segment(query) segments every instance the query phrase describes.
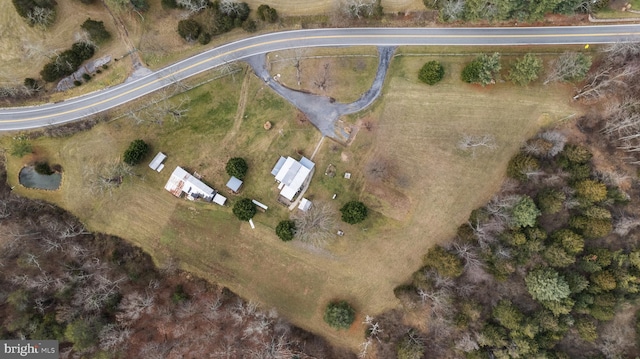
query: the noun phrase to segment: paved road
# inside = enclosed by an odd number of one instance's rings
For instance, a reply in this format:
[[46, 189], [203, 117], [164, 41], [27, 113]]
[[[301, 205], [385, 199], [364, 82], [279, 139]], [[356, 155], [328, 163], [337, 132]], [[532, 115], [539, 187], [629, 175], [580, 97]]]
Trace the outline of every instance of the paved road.
[[113, 108], [169, 85], [173, 82], [189, 77], [228, 62], [267, 52], [303, 47], [366, 45], [378, 46], [445, 45], [461, 46], [468, 45], [532, 45], [604, 43], [636, 40], [640, 40], [640, 24], [622, 25], [559, 27], [500, 28], [365, 28], [301, 30], [281, 32], [261, 35], [241, 40], [209, 50], [138, 79], [100, 91], [58, 103], [31, 107], [13, 108], [4, 108], [0, 110], [0, 131], [27, 129], [68, 122]]

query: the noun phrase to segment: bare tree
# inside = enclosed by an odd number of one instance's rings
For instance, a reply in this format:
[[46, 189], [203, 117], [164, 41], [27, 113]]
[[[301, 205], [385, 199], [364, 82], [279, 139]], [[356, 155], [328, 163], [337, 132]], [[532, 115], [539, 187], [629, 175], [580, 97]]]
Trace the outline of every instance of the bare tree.
[[466, 353], [469, 353], [479, 349], [479, 345], [476, 339], [475, 340], [475, 335], [469, 332], [465, 332], [455, 343], [455, 348]]
[[465, 151], [470, 151], [474, 157], [478, 149], [484, 148], [490, 150], [496, 149], [497, 145], [494, 136], [490, 135], [481, 135], [477, 136], [465, 134], [458, 143], [457, 146], [460, 150]]
[[329, 73], [329, 63], [325, 63], [323, 67], [323, 71], [319, 74], [318, 75], [314, 81], [314, 85], [319, 89], [326, 92], [332, 82]]
[[552, 82], [563, 81], [570, 79], [574, 79], [582, 77], [586, 74], [591, 64], [590, 60], [586, 62], [580, 60], [587, 55], [575, 52], [566, 52], [561, 55], [553, 62], [552, 69], [544, 82], [545, 85]]
[[138, 292], [131, 292], [124, 297], [118, 306], [119, 312], [116, 316], [118, 323], [129, 324], [139, 319], [142, 314], [150, 311], [153, 307], [155, 301], [155, 297], [149, 293], [142, 294]]
[[377, 5], [377, 0], [343, 0], [341, 6], [343, 13], [347, 16], [351, 18], [355, 18], [359, 19], [365, 17], [369, 17], [374, 14], [376, 3]]
[[323, 244], [335, 235], [336, 225], [336, 213], [330, 205], [322, 202], [318, 202], [309, 210], [295, 215], [294, 219], [296, 226], [296, 232], [295, 237], [304, 242], [310, 243], [315, 245], [319, 245]]
[[394, 163], [387, 158], [380, 155], [376, 155], [366, 164], [365, 171], [368, 179], [377, 182], [384, 182], [389, 180], [395, 174], [396, 170]]
[[237, 16], [241, 15], [242, 10], [241, 5], [242, 4], [233, 0], [221, 0], [219, 4], [219, 8], [221, 12], [227, 15], [233, 16]]
[[111, 351], [117, 348], [119, 351], [127, 347], [128, 340], [132, 333], [131, 329], [112, 324], [108, 324], [103, 328], [99, 334], [100, 346], [101, 350]]
[[34, 7], [32, 11], [27, 14], [27, 18], [30, 24], [38, 26], [42, 28], [45, 28], [52, 24], [55, 19], [55, 10], [53, 9], [38, 7]]
[[442, 5], [440, 11], [442, 18], [446, 21], [455, 21], [461, 19], [463, 15], [465, 6], [465, 0], [445, 0]]
[[176, 4], [180, 7], [188, 11], [188, 14], [191, 15], [199, 12], [207, 8], [209, 2], [206, 0], [176, 0]]
[[91, 164], [87, 164], [84, 169], [84, 173], [85, 181], [88, 185], [89, 190], [94, 194], [102, 194], [106, 193], [112, 195], [114, 189], [118, 187], [126, 177], [129, 177], [133, 175], [133, 167], [119, 160], [115, 160], [110, 163], [104, 164], [101, 166], [92, 166]]

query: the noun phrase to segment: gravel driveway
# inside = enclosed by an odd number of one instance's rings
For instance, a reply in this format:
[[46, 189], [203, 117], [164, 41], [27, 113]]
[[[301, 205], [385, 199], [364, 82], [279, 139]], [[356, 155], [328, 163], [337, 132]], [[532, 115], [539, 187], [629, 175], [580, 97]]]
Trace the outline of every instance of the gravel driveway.
[[255, 55], [244, 59], [252, 68], [255, 74], [264, 81], [272, 89], [300, 110], [305, 113], [311, 123], [319, 129], [323, 135], [341, 141], [349, 137], [342, 129], [336, 128], [335, 123], [341, 116], [358, 112], [369, 106], [380, 95], [390, 61], [397, 47], [378, 47], [379, 61], [377, 72], [371, 88], [367, 91], [357, 100], [347, 104], [333, 101], [327, 96], [323, 96], [301, 92], [284, 86], [273, 79], [266, 67], [266, 54]]

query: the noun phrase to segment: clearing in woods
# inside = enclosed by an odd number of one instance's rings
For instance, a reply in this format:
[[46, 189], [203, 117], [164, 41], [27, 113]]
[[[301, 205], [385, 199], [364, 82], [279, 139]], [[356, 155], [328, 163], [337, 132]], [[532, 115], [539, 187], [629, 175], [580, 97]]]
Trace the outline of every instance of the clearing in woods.
[[[365, 314], [373, 315], [399, 306], [392, 289], [406, 281], [421, 264], [421, 257], [433, 244], [449, 240], [471, 211], [488, 200], [502, 182], [507, 162], [526, 138], [543, 126], [578, 111], [570, 105], [569, 88], [563, 85], [518, 87], [505, 82], [484, 88], [461, 83], [459, 73], [471, 56], [448, 57], [428, 56], [394, 58], [381, 98], [369, 110], [345, 120], [345, 126], [361, 124], [357, 137], [348, 148], [325, 140], [314, 160], [318, 168], [305, 197], [338, 208], [350, 199], [362, 199], [373, 211], [363, 223], [356, 225], [338, 224], [346, 234], [318, 249], [297, 241], [285, 243], [278, 239], [273, 228], [290, 213], [276, 202], [277, 188], [269, 172], [279, 156], [310, 155], [321, 136], [309, 123], [299, 119], [298, 112], [249, 72], [248, 84], [240, 74], [219, 79], [171, 99], [176, 102], [189, 101], [191, 110], [178, 123], [168, 120], [161, 126], [150, 124], [136, 125], [128, 118], [98, 125], [92, 130], [61, 139], [42, 138], [32, 141], [37, 153], [30, 158], [8, 157], [8, 180], [18, 194], [50, 200], [75, 214], [92, 230], [121, 236], [144, 248], [159, 264], [175, 256], [185, 269], [226, 286], [243, 297], [273, 308], [294, 324], [327, 337], [332, 343], [357, 350], [365, 332], [361, 324]], [[202, 174], [205, 181], [228, 196], [231, 204], [240, 197], [254, 198], [269, 206], [269, 211], [255, 215], [256, 230], [232, 216], [231, 208], [176, 199], [162, 188], [176, 165]], [[163, 173], [151, 171], [144, 162], [135, 168], [137, 176], [127, 179], [112, 195], [91, 193], [88, 189], [94, 167], [117, 160], [132, 139], [141, 138], [152, 144], [151, 158], [158, 150], [169, 154]], [[17, 173], [24, 163], [41, 157], [64, 167], [62, 190], [54, 192], [27, 190], [17, 184]], [[348, 332], [332, 330], [321, 318], [326, 304], [333, 299], [347, 299], [359, 312], [353, 327]], [[228, 178], [223, 169], [227, 159], [236, 156], [245, 157], [250, 167], [240, 196], [231, 195], [224, 186]], [[498, 148], [493, 151], [478, 151], [474, 156], [455, 147], [462, 135], [494, 135]], [[446, 70], [445, 79], [434, 87], [417, 82], [418, 69], [431, 58], [442, 61]], [[393, 174], [375, 182], [367, 171], [372, 160], [384, 159], [393, 169]], [[247, 97], [238, 131], [232, 131], [241, 95]], [[354, 64], [350, 61], [333, 61], [336, 71], [345, 77]], [[303, 62], [307, 76], [315, 76], [316, 62]], [[330, 163], [335, 167], [336, 177], [323, 175]], [[274, 126], [268, 131], [262, 127], [268, 119]], [[344, 172], [351, 172], [351, 179], [344, 179]], [[372, 72], [376, 64], [364, 64]], [[5, 137], [3, 144], [7, 149], [10, 140]]]

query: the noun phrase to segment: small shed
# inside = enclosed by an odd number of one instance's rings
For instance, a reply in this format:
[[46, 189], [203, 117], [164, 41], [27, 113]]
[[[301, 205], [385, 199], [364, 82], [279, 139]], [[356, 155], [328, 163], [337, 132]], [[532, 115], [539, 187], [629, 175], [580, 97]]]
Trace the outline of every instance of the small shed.
[[243, 181], [239, 179], [234, 176], [232, 176], [226, 185], [233, 193], [238, 193], [243, 184]]
[[216, 193], [212, 201], [217, 204], [221, 206], [224, 206], [227, 199], [227, 198], [223, 196], [218, 193]]
[[304, 212], [308, 211], [311, 208], [312, 204], [313, 203], [305, 198], [302, 198], [299, 204], [298, 209], [299, 209]]
[[[162, 163], [167, 157], [164, 153], [160, 152], [159, 152], [150, 163], [149, 166], [151, 169], [160, 172], [161, 169], [158, 168], [162, 165]], [[161, 167], [164, 168], [164, 166]]]

